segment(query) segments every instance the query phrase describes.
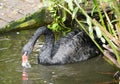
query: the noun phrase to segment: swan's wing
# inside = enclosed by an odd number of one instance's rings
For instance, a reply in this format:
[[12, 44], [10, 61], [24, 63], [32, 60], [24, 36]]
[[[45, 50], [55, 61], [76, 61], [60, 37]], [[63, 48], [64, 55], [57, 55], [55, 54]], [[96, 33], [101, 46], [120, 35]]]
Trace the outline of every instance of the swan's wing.
[[80, 32], [74, 36], [65, 43], [64, 43], [61, 45], [60, 45], [53, 58], [55, 64], [55, 61], [57, 64], [57, 62], [62, 64], [67, 63], [81, 61], [85, 60], [91, 57], [93, 56], [91, 55], [95, 56], [96, 54], [95, 50], [97, 50], [97, 48], [93, 47], [96, 45], [93, 45], [93, 43], [89, 37], [90, 36], [87, 36], [85, 32], [81, 31], [83, 32]]
[[54, 56], [54, 55], [58, 50], [61, 45], [65, 45], [70, 41], [71, 41], [72, 38], [79, 32], [81, 31], [77, 30], [75, 31], [70, 32], [65, 36], [61, 37], [55, 44], [54, 47], [52, 55], [53, 54], [52, 56]]

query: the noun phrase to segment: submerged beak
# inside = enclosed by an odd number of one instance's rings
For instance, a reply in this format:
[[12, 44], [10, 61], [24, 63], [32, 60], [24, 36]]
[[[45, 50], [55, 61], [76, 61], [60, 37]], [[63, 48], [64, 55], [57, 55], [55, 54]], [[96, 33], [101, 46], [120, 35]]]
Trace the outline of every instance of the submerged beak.
[[25, 52], [22, 57], [22, 66], [25, 68], [31, 68], [31, 66], [28, 61], [28, 59], [27, 52]]

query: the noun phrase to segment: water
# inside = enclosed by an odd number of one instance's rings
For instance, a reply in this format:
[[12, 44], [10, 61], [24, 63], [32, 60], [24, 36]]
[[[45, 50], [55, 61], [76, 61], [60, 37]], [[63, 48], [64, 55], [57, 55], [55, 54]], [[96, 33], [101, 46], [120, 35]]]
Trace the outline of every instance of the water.
[[21, 50], [24, 45], [27, 41], [32, 35], [34, 31], [34, 30], [27, 30], [18, 32], [7, 33], [3, 35], [0, 35], [0, 84], [40, 84], [115, 84], [113, 78], [113, 74], [114, 74], [116, 70], [110, 65], [100, 57], [96, 57], [87, 61], [82, 62], [73, 64], [59, 65], [50, 66], [40, 65], [37, 64], [37, 53], [35, 52], [32, 53], [30, 58], [30, 62], [32, 66], [32, 68], [26, 69], [22, 68], [21, 65]]

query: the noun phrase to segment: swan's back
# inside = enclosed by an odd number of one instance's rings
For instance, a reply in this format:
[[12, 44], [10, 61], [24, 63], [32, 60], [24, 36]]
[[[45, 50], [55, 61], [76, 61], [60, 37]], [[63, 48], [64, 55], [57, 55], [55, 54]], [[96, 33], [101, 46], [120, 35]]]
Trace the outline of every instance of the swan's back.
[[71, 41], [71, 40], [73, 37], [74, 36], [79, 32], [80, 32], [80, 30], [77, 30], [73, 31], [69, 33], [65, 36], [64, 36], [57, 41], [54, 46], [53, 53], [52, 51], [52, 56], [54, 56], [57, 52], [60, 47], [60, 46], [65, 45], [67, 45], [68, 42]]
[[54, 43], [54, 35], [52, 31], [46, 28], [45, 31], [45, 33], [43, 33], [45, 36], [46, 37], [45, 44], [41, 49], [41, 53], [40, 53], [38, 58], [38, 62], [42, 64], [61, 64], [70, 63], [77, 62], [81, 61], [86, 60], [95, 56], [99, 55], [99, 51], [98, 49], [89, 37], [84, 31], [75, 31], [68, 33], [64, 38], [63, 36], [60, 40], [59, 39], [57, 43]]
[[71, 63], [81, 61], [86, 60], [93, 57], [98, 55], [99, 54], [99, 50], [98, 49], [94, 44], [89, 37], [85, 32], [82, 31], [78, 33], [72, 37], [67, 40], [62, 42], [62, 38], [61, 41], [60, 45], [53, 58], [55, 60], [53, 60], [54, 62], [53, 63], [63, 64], [67, 63]]

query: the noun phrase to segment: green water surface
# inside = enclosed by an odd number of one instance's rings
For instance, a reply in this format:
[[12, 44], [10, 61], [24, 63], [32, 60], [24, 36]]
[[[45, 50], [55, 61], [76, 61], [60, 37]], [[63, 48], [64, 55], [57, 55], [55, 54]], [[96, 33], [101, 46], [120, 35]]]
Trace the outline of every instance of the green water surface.
[[[35, 30], [24, 30], [24, 31], [8, 33], [4, 34], [0, 34], [0, 84], [116, 84], [112, 82], [114, 81], [113, 77], [113, 73], [114, 74], [116, 70], [110, 65], [100, 57], [96, 57], [91, 59], [87, 61], [82, 62], [73, 64], [59, 65], [50, 66], [40, 65], [37, 64], [37, 53], [35, 52], [32, 53], [30, 59], [29, 59], [32, 66], [31, 68], [27, 69], [22, 68], [21, 65], [21, 50], [24, 45], [32, 35], [34, 31]], [[26, 74], [23, 74], [24, 73]]]

